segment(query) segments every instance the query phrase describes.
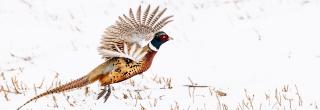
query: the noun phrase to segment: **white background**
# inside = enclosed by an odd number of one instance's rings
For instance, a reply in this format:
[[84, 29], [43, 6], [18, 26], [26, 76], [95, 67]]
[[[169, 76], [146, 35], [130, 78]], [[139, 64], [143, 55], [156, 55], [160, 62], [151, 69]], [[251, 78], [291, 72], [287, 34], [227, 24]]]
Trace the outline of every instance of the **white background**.
[[[4, 73], [6, 80], [0, 79], [0, 86], [12, 86], [10, 78], [15, 76], [18, 80], [27, 84], [30, 89], [24, 91], [25, 94], [8, 94], [10, 101], [6, 101], [1, 91], [0, 105], [3, 110], [15, 109], [35, 94], [32, 88], [34, 83], [38, 85], [45, 79], [43, 88], [39, 89], [38, 92], [48, 90], [55, 74], [59, 73], [60, 80], [64, 83], [84, 75], [103, 61], [96, 50], [99, 45], [99, 41], [105, 28], [113, 24], [119, 15], [127, 14], [130, 7], [135, 11], [141, 3], [143, 10], [150, 3], [153, 8], [158, 5], [162, 8], [168, 8], [165, 15], [174, 15], [174, 20], [162, 29], [170, 36], [175, 39], [163, 45], [156, 56], [150, 69], [142, 75], [131, 78], [140, 85], [136, 87], [128, 86], [127, 81], [114, 85], [115, 89], [106, 104], [101, 100], [95, 100], [96, 94], [85, 96], [83, 89], [65, 93], [74, 100], [80, 102], [73, 106], [68, 105], [65, 97], [61, 94], [56, 94], [59, 107], [54, 108], [51, 96], [42, 98], [25, 106], [26, 109], [111, 109], [123, 110], [139, 109], [143, 106], [148, 109], [156, 109], [167, 110], [177, 102], [181, 109], [218, 109], [218, 102], [215, 95], [210, 95], [208, 88], [197, 88], [194, 102], [188, 95], [188, 88], [182, 85], [190, 84], [188, 77], [200, 85], [207, 85], [212, 89], [224, 91], [228, 95], [220, 99], [232, 110], [235, 109], [245, 97], [244, 89], [255, 95], [254, 106], [257, 110], [261, 105], [263, 110], [276, 109], [288, 109], [288, 102], [281, 106], [275, 104], [275, 100], [269, 102], [264, 98], [267, 93], [274, 94], [275, 89], [280, 89], [287, 84], [292, 90], [292, 97], [296, 100], [293, 104], [295, 109], [315, 109], [320, 100], [319, 76], [320, 70], [320, 0], [191, 0], [137, 1], [129, 0], [125, 1], [113, 0], [10, 0], [0, 0], [0, 72]], [[149, 100], [139, 100], [137, 107], [132, 99], [116, 99], [115, 96], [121, 96], [127, 89], [132, 90], [146, 86], [152, 89], [142, 93], [157, 97], [165, 95], [162, 100], [158, 101], [158, 105], [154, 107], [149, 106]], [[160, 85], [154, 84], [151, 80], [154, 76], [172, 78], [173, 89], [162, 90]], [[295, 87], [296, 84], [303, 101], [303, 106], [298, 106]], [[91, 92], [99, 92], [98, 82], [90, 85]], [[32, 61], [24, 61], [20, 57], [30, 57]], [[19, 57], [14, 57], [9, 54], [13, 54]]]

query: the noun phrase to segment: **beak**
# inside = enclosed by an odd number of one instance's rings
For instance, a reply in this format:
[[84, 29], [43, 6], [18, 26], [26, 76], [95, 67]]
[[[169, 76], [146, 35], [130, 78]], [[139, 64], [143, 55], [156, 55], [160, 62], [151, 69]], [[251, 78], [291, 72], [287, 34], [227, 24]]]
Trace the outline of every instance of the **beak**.
[[175, 40], [171, 37], [169, 37], [169, 40]]

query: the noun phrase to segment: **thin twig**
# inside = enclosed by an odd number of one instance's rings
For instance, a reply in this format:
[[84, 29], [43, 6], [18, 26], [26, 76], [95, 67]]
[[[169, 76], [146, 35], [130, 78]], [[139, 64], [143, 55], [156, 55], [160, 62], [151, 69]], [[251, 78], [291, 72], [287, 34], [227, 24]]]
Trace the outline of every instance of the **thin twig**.
[[199, 85], [184, 85], [183, 86], [189, 87], [193, 87], [204, 88], [209, 87], [211, 86]]
[[296, 93], [297, 97], [298, 95], [299, 101], [299, 106], [302, 106], [303, 102], [299, 92], [298, 89], [297, 85], [295, 85]]

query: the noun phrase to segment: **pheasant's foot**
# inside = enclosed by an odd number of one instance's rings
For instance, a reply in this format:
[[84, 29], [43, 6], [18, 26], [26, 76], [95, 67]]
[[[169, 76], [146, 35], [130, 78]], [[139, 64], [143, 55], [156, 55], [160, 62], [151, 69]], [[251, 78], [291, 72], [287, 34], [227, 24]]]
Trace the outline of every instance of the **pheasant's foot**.
[[108, 85], [108, 91], [106, 95], [104, 96], [105, 102], [104, 100], [104, 104], [110, 96], [111, 94], [111, 87], [112, 86]]
[[[105, 95], [104, 98], [104, 104], [110, 96], [111, 94], [111, 87], [112, 86], [108, 85], [106, 87], [105, 85], [104, 88], [102, 88], [100, 93], [98, 94], [97, 101], [99, 99], [104, 95]], [[107, 88], [107, 87], [108, 86], [108, 89]], [[107, 92], [107, 93], [106, 94], [106, 92]]]
[[106, 86], [103, 87], [105, 88], [102, 88], [100, 93], [98, 95], [97, 100], [101, 98], [106, 92]]

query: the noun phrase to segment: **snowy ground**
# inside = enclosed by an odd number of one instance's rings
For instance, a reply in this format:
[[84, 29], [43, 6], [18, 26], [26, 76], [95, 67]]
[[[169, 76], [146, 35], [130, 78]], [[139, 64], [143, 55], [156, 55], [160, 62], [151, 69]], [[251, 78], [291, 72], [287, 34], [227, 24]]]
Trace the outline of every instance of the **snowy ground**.
[[[174, 15], [174, 21], [166, 26], [163, 30], [175, 39], [162, 46], [150, 70], [129, 80], [113, 85], [114, 89], [112, 95], [106, 103], [101, 100], [95, 100], [99, 91], [98, 82], [88, 86], [89, 93], [85, 95], [85, 88], [42, 98], [27, 105], [24, 109], [31, 109], [35, 110], [44, 109], [73, 109], [77, 110], [98, 109], [115, 109], [119, 110], [144, 109], [166, 110], [171, 109], [204, 109], [213, 110], [217, 109], [244, 110], [263, 109], [261, 110], [282, 109], [318, 109], [320, 98], [319, 78], [320, 66], [320, 0], [187, 0], [145, 1], [93, 0], [89, 1], [83, 0], [0, 0], [0, 104], [1, 110], [8, 110], [15, 109], [27, 100], [35, 95], [34, 84], [37, 88], [43, 82], [42, 86], [36, 89], [38, 94], [53, 86], [70, 81], [84, 75], [103, 61], [96, 50], [105, 28], [114, 23], [118, 16], [128, 12], [128, 8], [136, 9], [141, 3], [144, 8], [150, 3], [154, 7], [159, 4], [161, 8], [168, 7], [166, 15]], [[191, 82], [210, 87], [204, 87], [189, 88], [183, 85], [190, 85]], [[19, 89], [17, 94], [13, 81]]]

